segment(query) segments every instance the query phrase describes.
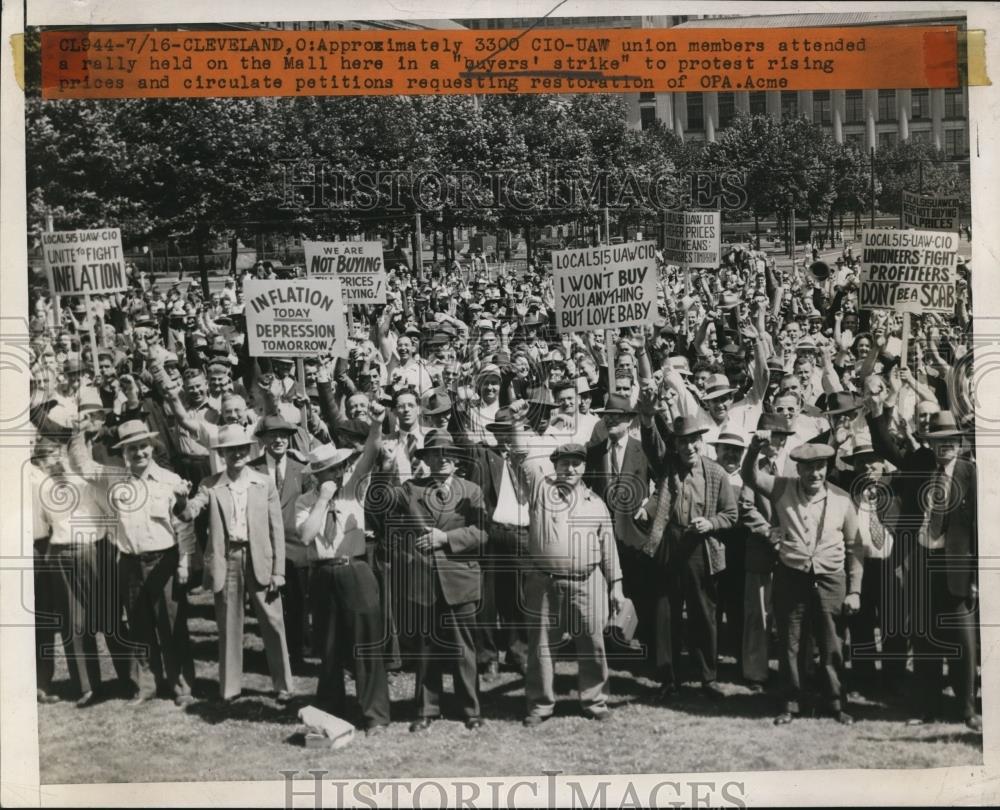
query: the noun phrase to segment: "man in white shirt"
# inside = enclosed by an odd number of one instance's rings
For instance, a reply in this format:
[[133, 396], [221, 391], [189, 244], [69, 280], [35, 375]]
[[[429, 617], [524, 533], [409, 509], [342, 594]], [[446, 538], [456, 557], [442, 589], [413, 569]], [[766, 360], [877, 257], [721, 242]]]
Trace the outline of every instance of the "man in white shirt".
[[370, 432], [363, 451], [323, 445], [311, 454], [308, 470], [318, 483], [317, 488], [298, 497], [295, 507], [295, 522], [300, 538], [308, 545], [312, 571], [310, 588], [313, 594], [313, 619], [317, 650], [321, 651], [321, 666], [316, 697], [334, 714], [343, 717], [345, 712], [344, 670], [351, 663], [342, 657], [345, 637], [353, 650], [353, 672], [366, 735], [371, 736], [383, 732], [390, 720], [389, 694], [382, 647], [384, 627], [378, 582], [366, 558], [364, 502], [375, 461], [381, 432], [381, 419], [376, 411], [373, 415]]
[[206, 586], [214, 593], [219, 640], [219, 669], [220, 695], [223, 702], [230, 703], [240, 696], [243, 664], [243, 642], [245, 594], [248, 590], [263, 641], [268, 665], [279, 704], [292, 699], [293, 682], [286, 640], [280, 590], [285, 582], [285, 550], [283, 521], [278, 494], [274, 480], [248, 467], [254, 439], [247, 429], [237, 425], [225, 425], [219, 431], [212, 449], [222, 452], [226, 465], [225, 471], [205, 479], [183, 513], [187, 519], [194, 519], [205, 507], [209, 508], [209, 535], [204, 557]]
[[567, 380], [553, 385], [553, 396], [556, 407], [552, 414], [549, 425], [544, 435], [552, 438], [549, 448], [568, 443], [588, 445], [593, 437], [595, 428], [601, 421], [600, 417], [593, 413], [580, 413], [576, 380]]

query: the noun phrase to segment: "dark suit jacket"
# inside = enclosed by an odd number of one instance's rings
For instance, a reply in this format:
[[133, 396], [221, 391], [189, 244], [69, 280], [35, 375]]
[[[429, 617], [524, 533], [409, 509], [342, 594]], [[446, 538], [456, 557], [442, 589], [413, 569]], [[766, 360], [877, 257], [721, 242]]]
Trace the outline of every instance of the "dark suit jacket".
[[602, 441], [588, 445], [586, 469], [584, 480], [591, 490], [604, 500], [612, 517], [616, 541], [633, 548], [640, 548], [648, 542], [648, 528], [637, 526], [633, 518], [636, 512], [645, 505], [649, 496], [650, 474], [649, 464], [641, 443], [632, 437], [627, 438], [619, 475], [616, 481], [612, 471], [610, 440], [605, 436]]
[[[307, 547], [299, 542], [295, 518], [295, 504], [297, 498], [312, 487], [312, 480], [307, 471], [307, 465], [289, 455], [286, 455], [286, 469], [279, 495], [285, 535], [285, 548], [287, 560], [300, 567], [308, 564], [306, 553]], [[267, 466], [266, 453], [250, 462], [250, 467], [265, 476], [271, 477]]]
[[[480, 571], [479, 558], [486, 539], [483, 494], [477, 485], [453, 475], [450, 483], [451, 495], [442, 509], [435, 504], [434, 483], [430, 478], [413, 479], [397, 487], [369, 487], [369, 500], [376, 496], [386, 516], [384, 536], [394, 575], [400, 577], [406, 598], [422, 605], [431, 605], [436, 601], [438, 585], [447, 605], [455, 605], [478, 601], [480, 597]], [[416, 537], [435, 527], [447, 534], [447, 544], [430, 554], [415, 550]]]
[[469, 452], [466, 478], [481, 489], [487, 517], [493, 514], [497, 505], [500, 487], [502, 482], [504, 459], [495, 448], [477, 444], [469, 447]]
[[[977, 532], [977, 480], [975, 463], [959, 457], [955, 463], [947, 500], [947, 514], [945, 524], [945, 551], [944, 563], [949, 590], [955, 596], [967, 598], [976, 579], [978, 539]], [[901, 503], [896, 536], [906, 547], [900, 551], [906, 557], [915, 544], [926, 514], [924, 502], [926, 491], [937, 468], [936, 458], [932, 449], [923, 447], [906, 452], [900, 450], [893, 441], [889, 431], [892, 410], [887, 407], [879, 418], [867, 417], [874, 449], [885, 459], [899, 469], [893, 477]]]

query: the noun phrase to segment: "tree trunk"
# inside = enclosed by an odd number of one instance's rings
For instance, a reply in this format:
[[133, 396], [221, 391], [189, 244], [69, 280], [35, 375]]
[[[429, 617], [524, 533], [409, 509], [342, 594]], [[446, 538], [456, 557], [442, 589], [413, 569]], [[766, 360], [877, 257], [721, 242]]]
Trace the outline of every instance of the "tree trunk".
[[432, 261], [436, 264], [438, 260], [438, 231], [435, 226], [432, 230]]
[[208, 275], [208, 270], [205, 258], [205, 241], [203, 237], [199, 237], [197, 242], [198, 262], [198, 269], [203, 295], [206, 300], [210, 298]]
[[235, 278], [237, 274], [238, 243], [238, 239], [235, 233], [231, 241], [230, 269], [231, 275]]
[[755, 210], [754, 215], [754, 228], [755, 238], [759, 240], [760, 233], [759, 222], [759, 215]]

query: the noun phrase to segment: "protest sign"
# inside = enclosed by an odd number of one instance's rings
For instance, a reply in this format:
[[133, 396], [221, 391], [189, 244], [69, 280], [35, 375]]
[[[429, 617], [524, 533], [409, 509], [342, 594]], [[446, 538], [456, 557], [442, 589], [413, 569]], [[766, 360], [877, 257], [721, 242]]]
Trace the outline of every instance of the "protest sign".
[[42, 242], [44, 263], [52, 295], [91, 295], [125, 291], [128, 287], [119, 227], [42, 233]]
[[315, 357], [329, 355], [346, 356], [347, 350], [345, 312], [338, 279], [333, 277], [328, 279], [260, 280], [249, 279], [244, 283], [245, 309], [250, 355], [256, 357]]
[[909, 229], [939, 230], [950, 231], [955, 230], [958, 225], [960, 202], [958, 198], [952, 197], [943, 197], [925, 196], [903, 190], [902, 199], [903, 227]]
[[693, 211], [689, 212], [667, 211], [664, 214], [665, 238], [663, 254], [665, 262], [685, 269], [696, 268], [718, 269], [720, 263], [721, 237], [721, 213], [717, 211], [707, 212]]
[[383, 258], [382, 242], [318, 242], [304, 241], [304, 245], [307, 274], [309, 278], [329, 278], [335, 274], [339, 277], [345, 304], [386, 304], [386, 275]]
[[556, 319], [558, 332], [587, 331], [642, 325], [652, 322], [656, 316], [656, 244], [650, 241], [553, 252], [553, 263]]
[[958, 254], [958, 234], [938, 231], [898, 230], [864, 230], [862, 234], [862, 267], [859, 306], [865, 309], [891, 309], [901, 312], [922, 312], [953, 313], [956, 301], [956, 270]]

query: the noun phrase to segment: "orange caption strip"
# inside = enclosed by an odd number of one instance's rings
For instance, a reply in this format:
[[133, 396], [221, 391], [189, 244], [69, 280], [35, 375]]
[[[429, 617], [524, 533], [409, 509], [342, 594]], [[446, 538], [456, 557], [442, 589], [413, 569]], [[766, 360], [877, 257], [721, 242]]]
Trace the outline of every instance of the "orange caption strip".
[[481, 94], [576, 92], [655, 92], [958, 87], [957, 30], [954, 26], [760, 29], [571, 29], [518, 31], [396, 31], [312, 32], [266, 31], [237, 32], [195, 31], [175, 32], [48, 30], [42, 32], [42, 92], [45, 99], [164, 97], [202, 97]]

